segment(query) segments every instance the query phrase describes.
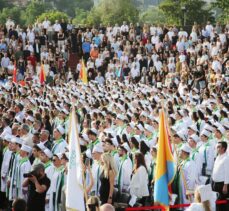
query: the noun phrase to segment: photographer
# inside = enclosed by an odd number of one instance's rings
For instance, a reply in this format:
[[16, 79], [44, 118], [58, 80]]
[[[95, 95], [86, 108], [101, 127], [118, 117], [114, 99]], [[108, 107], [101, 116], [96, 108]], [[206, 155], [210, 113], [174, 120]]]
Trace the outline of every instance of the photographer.
[[45, 167], [42, 165], [44, 164], [39, 164], [35, 165], [33, 170], [31, 173], [24, 175], [26, 178], [23, 184], [23, 187], [27, 187], [28, 185], [28, 198], [27, 207], [28, 205], [27, 211], [45, 211], [45, 201], [46, 193], [50, 186], [50, 181], [47, 177], [45, 173]]

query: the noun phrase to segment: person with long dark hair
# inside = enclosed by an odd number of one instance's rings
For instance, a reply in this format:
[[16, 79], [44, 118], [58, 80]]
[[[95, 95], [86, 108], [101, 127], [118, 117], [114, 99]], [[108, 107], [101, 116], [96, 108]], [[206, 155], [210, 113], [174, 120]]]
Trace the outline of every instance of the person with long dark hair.
[[147, 168], [145, 162], [144, 155], [141, 153], [136, 153], [134, 157], [134, 168], [130, 184], [130, 193], [133, 198], [133, 196], [137, 197], [137, 202], [141, 203], [144, 207], [147, 197], [149, 196], [148, 183], [148, 177]]

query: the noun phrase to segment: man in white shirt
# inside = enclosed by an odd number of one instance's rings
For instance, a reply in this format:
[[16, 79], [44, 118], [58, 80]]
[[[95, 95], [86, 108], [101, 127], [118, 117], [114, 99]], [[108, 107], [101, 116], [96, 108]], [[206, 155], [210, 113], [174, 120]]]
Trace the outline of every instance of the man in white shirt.
[[46, 35], [47, 30], [50, 25], [50, 21], [46, 18], [48, 17], [46, 17], [42, 24], [43, 30], [44, 28], [44, 32]]
[[[223, 200], [227, 198], [228, 198], [229, 192], [229, 167], [228, 169], [229, 159], [227, 152], [226, 154], [227, 148], [227, 142], [221, 141], [223, 142], [218, 142], [217, 146], [217, 150], [218, 154], [217, 158], [216, 158], [213, 170], [212, 179], [212, 185], [213, 191], [218, 192], [218, 200]], [[222, 210], [229, 210], [229, 204], [223, 204], [221, 205], [217, 205], [216, 208], [217, 211]]]

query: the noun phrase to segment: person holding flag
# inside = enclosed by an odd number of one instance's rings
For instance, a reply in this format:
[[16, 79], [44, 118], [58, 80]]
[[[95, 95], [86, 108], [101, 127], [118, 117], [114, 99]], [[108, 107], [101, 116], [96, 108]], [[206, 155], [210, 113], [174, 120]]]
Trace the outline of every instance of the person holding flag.
[[154, 194], [154, 198], [155, 202], [165, 207], [165, 209], [168, 209], [170, 201], [171, 188], [171, 184], [175, 176], [175, 164], [173, 156], [171, 149], [168, 132], [168, 125], [165, 118], [165, 114], [163, 110], [162, 109], [160, 113], [159, 130], [158, 148], [157, 155], [156, 164], [155, 177]]

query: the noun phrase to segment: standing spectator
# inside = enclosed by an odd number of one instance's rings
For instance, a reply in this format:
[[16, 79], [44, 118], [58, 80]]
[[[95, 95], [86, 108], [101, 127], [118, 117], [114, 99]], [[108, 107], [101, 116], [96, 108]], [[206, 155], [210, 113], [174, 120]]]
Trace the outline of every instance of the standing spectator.
[[113, 157], [112, 156], [110, 153], [106, 153], [101, 156], [102, 171], [100, 176], [100, 180], [101, 184], [99, 192], [100, 196], [101, 203], [103, 204], [107, 203], [112, 204], [112, 199], [113, 195], [114, 185], [116, 173], [117, 172], [116, 169]]
[[[217, 151], [218, 155], [215, 161], [215, 162], [212, 175], [212, 190], [218, 193], [218, 200], [222, 200], [226, 199], [229, 195], [229, 167], [228, 169], [229, 158], [226, 151], [227, 151], [227, 142], [222, 141], [217, 143]], [[229, 209], [229, 205], [227, 204], [216, 205], [216, 210], [219, 211], [227, 210]]]
[[23, 184], [23, 187], [29, 187], [28, 190], [29, 190], [28, 194], [28, 198], [27, 207], [28, 205], [27, 211], [45, 211], [45, 201], [46, 193], [48, 190], [50, 186], [50, 181], [47, 177], [45, 173], [45, 168], [43, 164], [38, 164], [35, 166], [33, 171], [35, 175], [33, 175], [25, 180]]

